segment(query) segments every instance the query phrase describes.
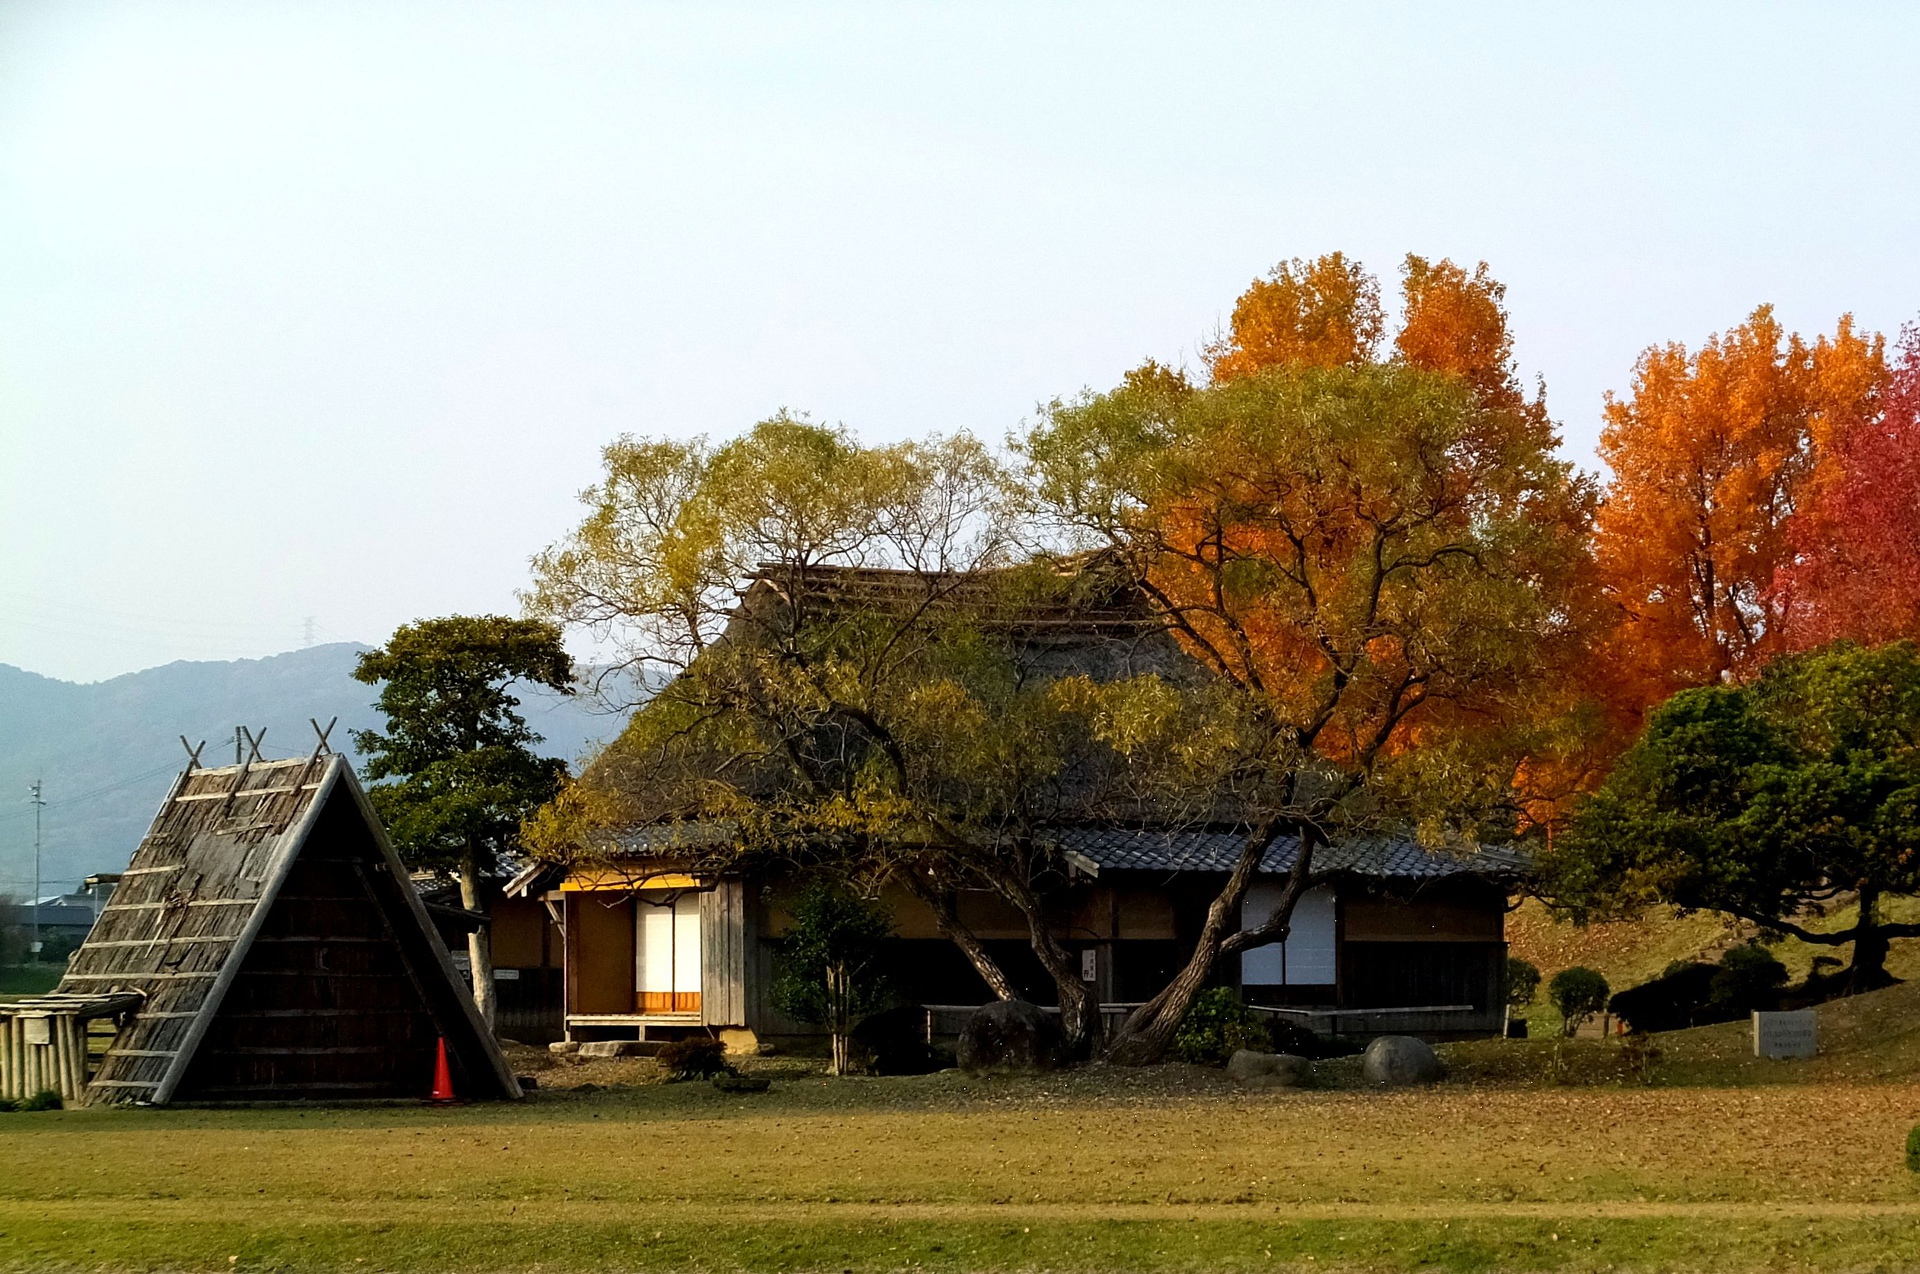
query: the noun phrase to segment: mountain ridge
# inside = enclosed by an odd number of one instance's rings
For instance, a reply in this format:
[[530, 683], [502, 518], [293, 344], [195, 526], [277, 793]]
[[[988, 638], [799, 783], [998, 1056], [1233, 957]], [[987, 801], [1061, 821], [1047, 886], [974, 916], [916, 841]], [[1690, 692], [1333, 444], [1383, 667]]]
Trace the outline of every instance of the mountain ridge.
[[[249, 660], [174, 662], [92, 683], [69, 682], [0, 663], [0, 895], [23, 897], [31, 890], [33, 822], [27, 787], [36, 779], [44, 780], [42, 893], [70, 889], [87, 874], [123, 868], [175, 775], [188, 761], [179, 736], [205, 745], [204, 764], [226, 764], [236, 723], [264, 733], [263, 756], [306, 755], [317, 742], [309, 717], [323, 725], [337, 716], [329, 745], [357, 762], [352, 732], [381, 727], [384, 719], [373, 706], [376, 688], [354, 681], [350, 673], [366, 645], [341, 641]], [[521, 713], [544, 740], [537, 750], [573, 762], [621, 730], [627, 714], [596, 711], [587, 701], [534, 687], [520, 687]]]

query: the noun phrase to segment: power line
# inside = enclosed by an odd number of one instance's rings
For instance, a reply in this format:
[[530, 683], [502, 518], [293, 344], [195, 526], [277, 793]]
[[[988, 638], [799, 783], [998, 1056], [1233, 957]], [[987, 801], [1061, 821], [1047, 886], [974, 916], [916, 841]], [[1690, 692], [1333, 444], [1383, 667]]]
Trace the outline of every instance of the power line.
[[[58, 809], [64, 809], [118, 791], [162, 774], [176, 771], [181, 767], [173, 762], [154, 769], [69, 797], [53, 801], [42, 801], [40, 805]], [[0, 815], [0, 822], [27, 817], [30, 811], [23, 810]]]

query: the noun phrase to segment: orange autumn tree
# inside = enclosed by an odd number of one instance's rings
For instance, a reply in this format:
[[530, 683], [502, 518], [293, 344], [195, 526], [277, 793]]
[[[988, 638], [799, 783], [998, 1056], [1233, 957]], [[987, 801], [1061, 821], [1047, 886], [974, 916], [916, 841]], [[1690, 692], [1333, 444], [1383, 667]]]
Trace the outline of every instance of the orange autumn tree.
[[[1238, 856], [1174, 980], [1121, 1026], [1108, 1054], [1116, 1062], [1156, 1061], [1221, 958], [1285, 937], [1294, 900], [1324, 877], [1313, 850], [1328, 837], [1417, 821], [1424, 795], [1445, 791], [1456, 806], [1484, 778], [1504, 789], [1543, 681], [1566, 662], [1568, 588], [1583, 558], [1592, 493], [1521, 411], [1485, 405], [1462, 377], [1381, 362], [1354, 366], [1274, 366], [1196, 390], [1162, 374], [1140, 374], [1112, 393], [1054, 406], [1025, 443], [1036, 494], [1053, 515], [1130, 576], [1205, 676], [1189, 680], [1152, 674], [1081, 688], [1095, 734], [1127, 758], [1156, 817], [1237, 828]], [[1282, 836], [1297, 845], [1285, 890], [1268, 922], [1242, 929], [1241, 905], [1254, 876]]]
[[1805, 502], [1789, 523], [1792, 557], [1776, 579], [1775, 599], [1784, 617], [1784, 641], [1798, 651], [1847, 637], [1873, 645], [1903, 638], [1920, 640], [1920, 324], [1905, 327], [1872, 414], [1831, 431], [1824, 441]]
[[1769, 306], [1761, 306], [1744, 323], [1690, 351], [1678, 343], [1647, 349], [1638, 361], [1627, 397], [1608, 396], [1600, 454], [1613, 473], [1595, 528], [1595, 562], [1619, 623], [1609, 643], [1608, 677], [1621, 739], [1636, 731], [1645, 712], [1679, 690], [1749, 676], [1784, 644], [1783, 610], [1774, 580], [1793, 558], [1790, 521], [1811, 493], [1824, 450], [1848, 426], [1872, 417], [1884, 362], [1882, 341], [1856, 332], [1844, 317], [1833, 335], [1811, 343], [1784, 331]]
[[[1447, 259], [1434, 261], [1409, 253], [1401, 265], [1401, 323], [1392, 341], [1391, 364], [1444, 374], [1465, 384], [1482, 407], [1505, 413], [1502, 424], [1545, 455], [1560, 443], [1541, 388], [1529, 399], [1518, 378], [1505, 288], [1483, 260], [1471, 272]], [[1378, 344], [1385, 325], [1379, 282], [1355, 262], [1337, 252], [1309, 261], [1297, 259], [1276, 265], [1266, 279], [1256, 279], [1235, 304], [1230, 332], [1206, 351], [1215, 384], [1275, 368], [1352, 367], [1378, 363]], [[1561, 822], [1574, 796], [1597, 781], [1614, 752], [1606, 713], [1596, 704], [1581, 669], [1592, 636], [1607, 627], [1606, 607], [1589, 557], [1570, 564], [1565, 597], [1567, 631], [1583, 634], [1557, 646], [1569, 663], [1538, 678], [1534, 717], [1537, 742], [1514, 780], [1525, 824], [1552, 827]], [[1572, 513], [1585, 527], [1586, 509]]]
[[1335, 251], [1311, 261], [1296, 259], [1276, 265], [1266, 279], [1256, 279], [1234, 305], [1229, 331], [1203, 352], [1215, 382], [1225, 382], [1279, 366], [1343, 367], [1372, 363], [1385, 326], [1378, 281], [1358, 263]]

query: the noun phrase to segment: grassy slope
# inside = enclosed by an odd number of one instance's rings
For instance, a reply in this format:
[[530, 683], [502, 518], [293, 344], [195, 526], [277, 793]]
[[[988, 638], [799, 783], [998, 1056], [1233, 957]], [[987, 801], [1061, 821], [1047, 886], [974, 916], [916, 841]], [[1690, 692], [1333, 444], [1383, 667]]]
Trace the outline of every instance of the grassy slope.
[[[1805, 1067], [1740, 1059], [1737, 1027], [1667, 1036], [1660, 1085], [1551, 1086], [1547, 1042], [1452, 1046], [1455, 1079], [1431, 1091], [1381, 1093], [1340, 1086], [1350, 1064], [1328, 1067], [1332, 1088], [1242, 1094], [1215, 1071], [1090, 1069], [1038, 1080], [973, 1081], [952, 1073], [915, 1079], [822, 1080], [793, 1062], [759, 1063], [787, 1077], [762, 1097], [728, 1097], [701, 1085], [659, 1085], [650, 1061], [547, 1065], [538, 1097], [522, 1106], [225, 1111], [86, 1111], [0, 1117], [0, 1268], [381, 1270], [618, 1269], [1508, 1270], [1909, 1268], [1920, 1249], [1920, 1189], [1900, 1161], [1901, 1141], [1920, 1108], [1920, 989], [1902, 987], [1820, 1010], [1830, 1055]], [[1614, 1042], [1576, 1041], [1563, 1046], [1562, 1075], [1604, 1079], [1620, 1051]]]
[[[1604, 974], [1615, 991], [1622, 990], [1658, 976], [1673, 960], [1715, 960], [1728, 947], [1748, 940], [1755, 931], [1708, 912], [1684, 916], [1659, 910], [1638, 921], [1580, 927], [1553, 919], [1542, 904], [1530, 899], [1508, 916], [1507, 931], [1511, 954], [1532, 961], [1544, 974], [1542, 990], [1526, 1012], [1536, 1036], [1557, 1032], [1560, 1018], [1547, 1002], [1544, 981], [1561, 969], [1582, 964]], [[1772, 947], [1796, 981], [1805, 978], [1816, 955], [1850, 958], [1850, 946], [1824, 947], [1791, 938]], [[1897, 978], [1920, 979], [1920, 940], [1895, 940], [1887, 967]], [[1806, 927], [1823, 932], [1838, 932], [1852, 927], [1856, 910], [1850, 906], [1809, 922]], [[1888, 920], [1920, 921], [1920, 899], [1904, 898], [1891, 901], [1882, 913]]]

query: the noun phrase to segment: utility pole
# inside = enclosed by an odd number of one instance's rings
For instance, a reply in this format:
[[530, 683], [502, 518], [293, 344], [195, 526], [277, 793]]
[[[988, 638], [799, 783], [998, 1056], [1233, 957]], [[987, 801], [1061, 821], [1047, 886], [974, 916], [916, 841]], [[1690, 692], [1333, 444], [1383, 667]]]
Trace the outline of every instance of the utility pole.
[[32, 917], [31, 926], [30, 952], [36, 960], [42, 949], [39, 920], [41, 881], [42, 824], [41, 811], [45, 804], [42, 794], [43, 785], [42, 780], [36, 779], [30, 786], [30, 802], [34, 807], [35, 822], [34, 839], [34, 879], [31, 906]]

